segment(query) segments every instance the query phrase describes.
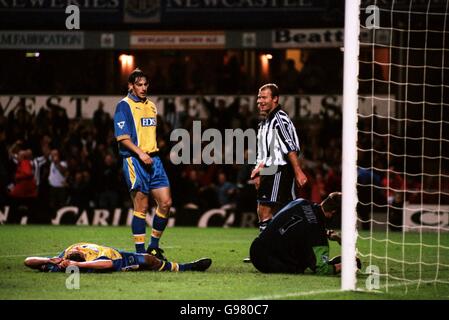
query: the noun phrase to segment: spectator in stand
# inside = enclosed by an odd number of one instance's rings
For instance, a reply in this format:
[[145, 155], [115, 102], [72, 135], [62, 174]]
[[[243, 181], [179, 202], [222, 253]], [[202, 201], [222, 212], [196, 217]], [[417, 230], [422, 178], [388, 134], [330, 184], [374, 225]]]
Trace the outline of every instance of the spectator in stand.
[[22, 100], [20, 100], [15, 109], [11, 111], [8, 115], [8, 122], [10, 125], [7, 130], [9, 130], [8, 135], [11, 139], [10, 141], [16, 141], [20, 139], [24, 141], [30, 138], [30, 134], [33, 128], [32, 116]]
[[417, 204], [421, 202], [422, 182], [421, 177], [417, 176], [410, 176], [407, 181], [406, 183], [407, 191], [407, 201], [412, 204]]
[[48, 211], [48, 184], [49, 162], [49, 158], [51, 150], [50, 146], [51, 138], [47, 135], [43, 135], [39, 140], [40, 149], [38, 149], [40, 155], [33, 158], [32, 163], [33, 172], [35, 179], [37, 187], [38, 193], [38, 200], [35, 207], [37, 212], [32, 216], [36, 218], [36, 222], [48, 222], [48, 217], [45, 215]]
[[341, 170], [340, 166], [338, 167], [329, 166], [326, 164], [324, 164], [324, 168], [327, 170], [326, 177], [326, 184], [325, 182], [326, 188], [326, 192], [330, 194], [330, 190], [341, 190]]
[[401, 175], [397, 171], [396, 166], [392, 164], [389, 167], [388, 171], [382, 180], [382, 186], [386, 187], [386, 192], [385, 196], [390, 210], [388, 217], [389, 217], [389, 223], [390, 230], [394, 231], [398, 231], [402, 230], [403, 219], [402, 218], [404, 197], [406, 190], [406, 185], [405, 181]]
[[55, 146], [62, 146], [63, 139], [66, 135], [66, 131], [69, 125], [69, 121], [66, 110], [64, 108], [57, 106], [52, 106], [50, 109], [51, 131], [53, 142]]
[[10, 196], [12, 200], [12, 207], [14, 208], [12, 211], [19, 215], [29, 215], [33, 213], [38, 194], [37, 186], [33, 171], [32, 162], [32, 153], [30, 149], [20, 150], [17, 154], [17, 165], [14, 178], [14, 183], [11, 187]]
[[301, 57], [304, 65], [299, 75], [299, 81], [301, 88], [300, 90], [305, 93], [311, 94], [316, 94], [325, 92], [329, 92], [326, 86], [331, 75], [327, 71], [323, 66], [323, 62], [320, 56], [313, 52], [304, 52], [304, 53]]
[[32, 163], [33, 172], [36, 182], [38, 189], [38, 191], [40, 191], [40, 187], [42, 180], [42, 168], [47, 162], [50, 154], [50, 150], [48, 146], [47, 144], [46, 146], [48, 136], [45, 136], [42, 140], [41, 148], [42, 152], [42, 156], [35, 157], [33, 158]]
[[220, 172], [218, 175], [218, 184], [216, 188], [217, 195], [220, 205], [222, 206], [230, 204], [235, 204], [237, 189], [236, 185], [228, 181], [227, 182], [227, 177], [225, 172]]
[[105, 143], [105, 138], [106, 140], [108, 129], [109, 131], [112, 123], [112, 120], [110, 115], [104, 111], [104, 102], [100, 101], [97, 109], [94, 113], [93, 118], [93, 122], [96, 133], [96, 142], [99, 143]]
[[237, 178], [237, 186], [238, 190], [237, 194], [236, 205], [237, 210], [244, 212], [256, 212], [257, 208], [257, 193], [254, 187], [254, 183], [252, 179], [250, 179], [251, 173], [254, 167], [252, 163], [249, 163], [249, 158], [253, 151], [246, 149], [244, 152], [244, 163], [237, 166], [237, 170], [236, 174]]
[[7, 187], [12, 178], [11, 176], [12, 170], [12, 166], [9, 155], [8, 151], [8, 147], [6, 141], [6, 131], [4, 126], [0, 123], [0, 207], [7, 203]]
[[290, 94], [298, 94], [300, 89], [300, 72], [296, 69], [295, 65], [295, 61], [292, 59], [288, 59], [282, 63], [281, 67], [281, 71], [279, 75], [279, 85], [285, 93]]
[[326, 185], [321, 168], [317, 168], [314, 173], [315, 173], [313, 178], [311, 180], [311, 196], [310, 200], [313, 202], [319, 203], [324, 200], [327, 195], [326, 190]]
[[53, 149], [50, 154], [50, 170], [48, 178], [49, 186], [49, 194], [50, 210], [56, 210], [63, 206], [67, 204], [67, 180], [66, 182], [68, 172], [67, 169], [68, 166], [66, 161], [61, 160], [60, 154], [58, 149]]
[[196, 169], [192, 168], [191, 170], [183, 172], [183, 184], [185, 192], [182, 198], [182, 202], [184, 206], [196, 207], [197, 209], [201, 203], [199, 195], [200, 185], [198, 179], [198, 173]]
[[395, 165], [389, 165], [389, 171], [387, 172], [382, 180], [382, 184], [386, 189], [386, 196], [389, 206], [396, 202], [397, 204], [397, 199], [403, 199], [403, 194], [406, 190], [405, 181], [401, 175], [396, 171]]
[[72, 181], [70, 181], [69, 187], [70, 193], [68, 199], [68, 204], [75, 206], [79, 208], [79, 212], [86, 210], [90, 207], [90, 203], [92, 192], [90, 188], [90, 175], [88, 171], [84, 171], [79, 170], [75, 174]]
[[366, 168], [362, 167], [357, 167], [357, 189], [358, 197], [357, 212], [359, 216], [362, 223], [362, 230], [370, 230], [370, 220], [372, 217], [371, 206], [374, 200], [377, 199], [377, 194], [380, 189], [376, 188], [381, 186], [381, 180], [380, 176], [371, 169]]
[[99, 171], [99, 177], [97, 187], [96, 189], [99, 191], [98, 201], [98, 205], [102, 208], [112, 209], [116, 208], [120, 204], [118, 203], [119, 195], [116, 187], [120, 184], [120, 174], [116, 159], [111, 154], [107, 154], [104, 158], [103, 165]]

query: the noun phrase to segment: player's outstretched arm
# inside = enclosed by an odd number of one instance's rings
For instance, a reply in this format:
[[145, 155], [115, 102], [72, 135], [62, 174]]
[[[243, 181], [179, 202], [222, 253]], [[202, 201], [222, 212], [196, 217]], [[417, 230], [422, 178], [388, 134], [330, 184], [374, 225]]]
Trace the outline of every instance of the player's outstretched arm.
[[113, 269], [113, 262], [110, 260], [101, 260], [79, 262], [65, 259], [58, 265], [62, 268], [66, 268], [70, 266], [76, 266], [80, 268], [87, 269]]
[[27, 257], [24, 261], [25, 266], [29, 267], [33, 269], [39, 269], [42, 265], [50, 263], [53, 264], [58, 264], [64, 259], [55, 257], [54, 258], [36, 257]]

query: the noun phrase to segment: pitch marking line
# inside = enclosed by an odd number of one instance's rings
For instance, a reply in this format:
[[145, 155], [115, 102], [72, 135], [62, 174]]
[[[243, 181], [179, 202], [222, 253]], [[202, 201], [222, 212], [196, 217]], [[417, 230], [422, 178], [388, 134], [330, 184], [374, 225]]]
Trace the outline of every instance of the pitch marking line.
[[[339, 289], [334, 289], [330, 290], [319, 290], [303, 292], [295, 292], [283, 294], [278, 294], [263, 296], [259, 296], [247, 298], [243, 300], [271, 300], [282, 299], [292, 297], [300, 297], [316, 295], [321, 294], [327, 294], [338, 293], [351, 292], [349, 291], [343, 291]], [[382, 294], [387, 293], [380, 290], [376, 290], [356, 289], [355, 292], [373, 293]], [[389, 285], [388, 284], [388, 288], [404, 286], [408, 285], [405, 283], [397, 283]], [[382, 286], [381, 289], [386, 289], [387, 286]]]
[[286, 298], [293, 297], [297, 297], [314, 295], [319, 294], [338, 293], [342, 290], [338, 290], [334, 289], [335, 290], [320, 290], [304, 292], [296, 292], [283, 294], [279, 294], [263, 296], [259, 296], [247, 298], [244, 300], [273, 300]]

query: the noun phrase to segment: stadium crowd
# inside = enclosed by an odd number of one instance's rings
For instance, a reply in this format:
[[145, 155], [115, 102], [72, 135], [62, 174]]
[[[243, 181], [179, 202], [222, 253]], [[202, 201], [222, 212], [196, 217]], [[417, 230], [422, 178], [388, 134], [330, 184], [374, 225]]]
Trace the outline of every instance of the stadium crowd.
[[[110, 61], [119, 61], [119, 53], [91, 50], [61, 52], [56, 50], [44, 51], [36, 58], [26, 58], [20, 54], [13, 55], [5, 51], [0, 51], [0, 58], [6, 66], [14, 66], [15, 73], [39, 76], [40, 81], [35, 81], [33, 76], [23, 78], [8, 76], [9, 72], [0, 73], [0, 87], [4, 93], [25, 94], [86, 94], [91, 95], [116, 94], [126, 88], [126, 82], [116, 66]], [[253, 94], [258, 85], [265, 80], [260, 76], [250, 72], [249, 66], [243, 63], [243, 54], [239, 52], [230, 52], [218, 50], [197, 50], [186, 53], [179, 51], [138, 50], [132, 52], [140, 68], [148, 73], [151, 79], [155, 79], [151, 84], [151, 92], [158, 95], [167, 94]], [[342, 62], [343, 56], [338, 48], [304, 50], [301, 60], [303, 67], [300, 72], [293, 60], [281, 58], [282, 52], [271, 52], [275, 56], [272, 60], [273, 80], [282, 88], [282, 92], [288, 94], [303, 92], [311, 94], [320, 93], [337, 94], [342, 92], [342, 63], [335, 63], [336, 58]], [[78, 79], [80, 69], [85, 70], [83, 81], [61, 81], [61, 79]], [[97, 74], [104, 74], [108, 81], [98, 81]], [[72, 62], [68, 68], [66, 61]]]
[[[6, 115], [0, 111], [0, 206], [10, 205], [15, 212], [33, 208], [30, 222], [48, 222], [54, 210], [67, 205], [78, 207], [82, 210], [92, 208], [128, 208], [132, 205], [122, 176], [111, 116], [100, 107], [96, 110], [92, 119], [68, 118], [65, 109], [56, 106], [44, 107], [33, 115], [22, 104]], [[158, 117], [158, 147], [172, 186], [173, 204], [178, 213], [181, 208], [193, 208], [203, 212], [209, 209], [230, 205], [243, 212], [256, 212], [256, 195], [254, 186], [249, 178], [253, 167], [251, 163], [227, 165], [217, 164], [188, 164], [174, 165], [170, 160], [170, 150], [176, 142], [170, 141], [170, 134], [174, 128], [184, 128], [191, 131], [194, 119], [186, 112], [171, 114], [168, 107], [164, 115]], [[325, 111], [313, 118], [292, 118], [302, 141], [302, 162], [309, 181], [301, 191], [301, 196], [314, 202], [319, 202], [333, 190], [341, 190], [341, 156], [342, 152], [341, 131], [341, 116], [329, 116]], [[405, 180], [394, 167], [387, 168], [385, 158], [371, 159], [371, 154], [359, 153], [359, 212], [372, 211], [370, 202], [401, 205], [406, 188], [408, 201], [421, 195], [413, 190], [419, 190], [423, 182], [419, 177]], [[215, 128], [223, 132], [226, 128], [257, 129], [258, 115], [237, 99], [230, 105], [206, 106], [208, 114], [201, 122], [201, 129]], [[363, 144], [370, 145], [372, 141], [360, 136], [359, 142], [363, 150]], [[424, 184], [428, 187], [436, 182], [426, 175]], [[374, 172], [370, 165], [372, 160], [380, 170]], [[247, 149], [245, 159], [249, 157]]]
[[[59, 107], [43, 107], [35, 114], [30, 113], [24, 106], [20, 105], [6, 115], [0, 112], [0, 171], [1, 205], [9, 204], [15, 208], [27, 210], [30, 205], [34, 207], [32, 220], [44, 222], [47, 217], [38, 215], [65, 205], [76, 206], [81, 209], [126, 207], [130, 205], [130, 200], [123, 181], [111, 116], [100, 108], [96, 110], [92, 119], [68, 118], [66, 111]], [[193, 118], [187, 113], [177, 115], [176, 119], [158, 116], [158, 146], [172, 186], [174, 208], [195, 207], [202, 211], [231, 204], [245, 211], [255, 210], [256, 203], [254, 187], [249, 180], [252, 164], [228, 165], [172, 165], [169, 154], [174, 142], [169, 139], [171, 131], [175, 128], [192, 129]], [[339, 190], [340, 175], [341, 134], [334, 133], [341, 131], [341, 119], [324, 119], [320, 122], [294, 119], [303, 141], [304, 156], [310, 183], [302, 192], [305, 197], [318, 202], [331, 190]], [[229, 106], [208, 107], [208, 116], [202, 120], [202, 130], [216, 128], [222, 131], [227, 128], [256, 129], [258, 121], [257, 114], [250, 112], [248, 106], [235, 103]], [[325, 135], [327, 129], [333, 134]]]
[[[114, 136], [111, 116], [99, 107], [92, 119], [69, 118], [64, 109], [57, 107], [44, 107], [36, 113], [32, 113], [23, 106], [18, 105], [11, 111], [0, 110], [0, 205], [9, 204], [15, 209], [26, 210], [30, 205], [37, 208], [32, 215], [42, 214], [65, 205], [77, 206], [81, 208], [100, 208], [130, 207], [131, 203], [121, 172], [122, 168]], [[171, 184], [174, 208], [193, 207], [201, 211], [230, 204], [244, 211], [256, 211], [255, 187], [248, 181], [252, 165], [173, 165], [169, 158], [169, 152], [174, 143], [169, 140], [170, 133], [176, 128], [191, 129], [194, 119], [186, 112], [177, 112], [166, 104], [164, 115], [158, 118], [157, 134], [160, 151]], [[136, 59], [141, 62], [153, 81], [150, 90], [152, 94], [217, 94], [254, 94], [257, 79], [249, 77], [242, 63], [242, 56], [237, 53], [217, 51], [209, 61], [210, 65], [204, 67], [204, 55], [200, 52], [191, 52], [186, 57], [175, 53], [168, 55], [157, 53], [150, 60], [147, 53], [134, 52]], [[60, 55], [48, 51], [36, 59], [26, 59], [22, 62], [23, 57], [7, 55], [9, 64], [18, 66], [18, 71], [42, 75], [42, 81], [32, 81], [31, 77], [24, 79], [25, 85], [17, 83], [15, 78], [8, 79], [0, 76], [1, 91], [19, 94], [61, 94], [68, 92], [75, 94], [113, 94], [126, 91], [125, 82], [102, 55], [93, 51], [86, 51], [72, 56], [71, 52], [65, 53], [63, 62]], [[323, 123], [308, 119], [296, 118], [295, 122], [300, 134], [307, 171], [310, 176], [308, 185], [302, 192], [313, 201], [319, 202], [322, 196], [332, 190], [339, 190], [339, 182], [341, 143], [339, 136], [341, 119], [325, 119]], [[329, 81], [329, 75], [325, 75], [323, 63], [327, 63], [328, 69], [341, 67], [326, 57], [341, 53], [336, 50], [311, 50], [302, 57], [303, 66], [301, 73], [295, 68], [293, 60], [273, 59], [273, 79], [281, 86], [283, 94], [316, 93], [341, 93], [341, 81]], [[251, 111], [248, 105], [236, 103], [229, 105], [210, 106], [204, 101], [209, 113], [202, 120], [202, 130], [216, 128], [222, 131], [227, 128], [257, 129], [257, 114]], [[86, 68], [87, 75], [82, 81], [60, 82], [61, 77], [76, 78], [80, 68]], [[90, 70], [103, 70], [110, 80], [99, 83]], [[73, 64], [71, 68], [59, 68], [54, 66], [63, 65], [68, 56]], [[324, 138], [336, 125], [338, 130], [331, 133], [331, 139]], [[34, 217], [36, 221], [48, 221], [48, 217]], [[115, 60], [116, 56], [110, 52], [109, 57]], [[336, 70], [333, 75], [341, 74]], [[210, 73], [208, 69], [218, 71]]]

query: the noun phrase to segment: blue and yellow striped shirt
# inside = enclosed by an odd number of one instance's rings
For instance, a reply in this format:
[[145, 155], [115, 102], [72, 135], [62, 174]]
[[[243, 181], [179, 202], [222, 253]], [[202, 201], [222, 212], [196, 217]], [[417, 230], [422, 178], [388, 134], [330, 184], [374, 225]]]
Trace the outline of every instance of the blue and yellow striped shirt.
[[72, 245], [65, 249], [61, 257], [67, 258], [67, 253], [71, 250], [76, 247], [78, 251], [83, 253], [86, 261], [93, 261], [101, 259], [112, 260], [112, 261], [122, 259], [122, 256], [117, 250], [110, 247], [103, 246], [91, 243], [77, 243]]
[[[157, 152], [158, 150], [156, 137], [157, 111], [155, 104], [147, 99], [143, 101], [130, 93], [118, 103], [114, 116], [114, 122], [115, 136], [118, 142], [125, 139], [129, 139], [144, 152], [148, 153]], [[125, 158], [132, 156], [132, 152], [119, 143], [119, 151], [121, 156]]]

